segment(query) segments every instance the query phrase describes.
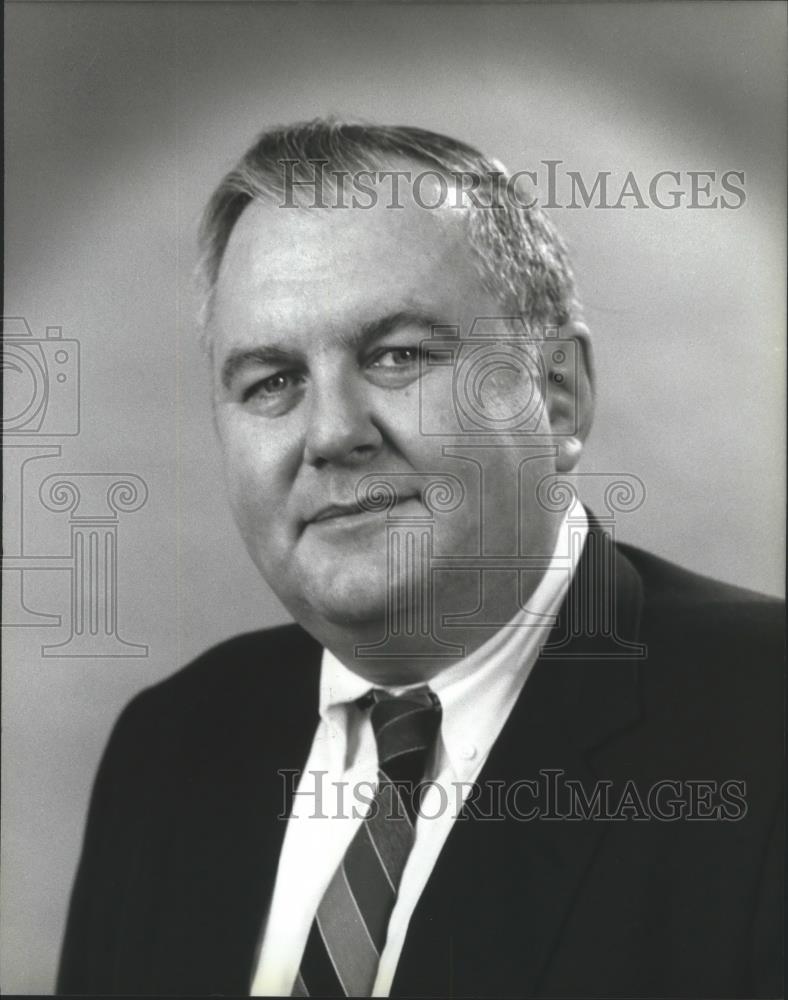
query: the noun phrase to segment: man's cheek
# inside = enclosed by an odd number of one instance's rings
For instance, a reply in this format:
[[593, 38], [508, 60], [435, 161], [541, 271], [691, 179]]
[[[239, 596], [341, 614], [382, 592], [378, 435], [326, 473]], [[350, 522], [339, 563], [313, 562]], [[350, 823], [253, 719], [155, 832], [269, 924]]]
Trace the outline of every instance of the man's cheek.
[[258, 534], [264, 530], [266, 521], [271, 518], [276, 508], [267, 495], [264, 477], [259, 477], [254, 469], [240, 469], [236, 468], [230, 470], [229, 481], [230, 500], [236, 520], [245, 537]]

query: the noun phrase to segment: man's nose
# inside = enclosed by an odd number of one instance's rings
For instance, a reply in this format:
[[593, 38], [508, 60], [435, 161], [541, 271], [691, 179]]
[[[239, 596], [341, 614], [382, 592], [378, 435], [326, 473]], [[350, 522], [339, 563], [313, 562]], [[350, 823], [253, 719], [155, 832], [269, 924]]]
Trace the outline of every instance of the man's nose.
[[305, 461], [315, 466], [333, 463], [358, 465], [376, 453], [380, 447], [382, 439], [380, 432], [373, 420], [364, 386], [360, 385], [351, 376], [314, 381], [310, 395], [304, 453]]

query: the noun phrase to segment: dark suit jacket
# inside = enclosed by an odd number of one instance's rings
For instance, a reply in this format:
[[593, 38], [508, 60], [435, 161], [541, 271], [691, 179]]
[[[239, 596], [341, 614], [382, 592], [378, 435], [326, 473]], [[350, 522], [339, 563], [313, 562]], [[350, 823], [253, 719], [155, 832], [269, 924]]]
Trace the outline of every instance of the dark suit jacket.
[[[631, 778], [641, 799], [660, 780], [684, 782], [661, 799], [680, 798], [691, 811], [718, 817], [660, 819], [633, 806], [621, 819], [458, 819], [412, 917], [392, 991], [393, 995], [595, 997], [771, 997], [781, 995], [782, 887], [782, 615], [779, 602], [695, 575], [635, 548], [615, 545], [594, 525], [559, 621], [484, 766], [479, 782], [532, 780], [548, 769], [580, 783], [590, 799], [598, 779], [620, 794]], [[284, 832], [282, 770], [303, 768], [318, 719], [319, 645], [295, 625], [233, 638], [131, 701], [116, 726], [98, 771], [63, 950], [58, 989], [61, 993], [248, 994]], [[716, 783], [702, 792], [691, 780]], [[526, 795], [517, 800], [522, 812], [532, 803]], [[553, 811], [567, 813], [566, 798]]]

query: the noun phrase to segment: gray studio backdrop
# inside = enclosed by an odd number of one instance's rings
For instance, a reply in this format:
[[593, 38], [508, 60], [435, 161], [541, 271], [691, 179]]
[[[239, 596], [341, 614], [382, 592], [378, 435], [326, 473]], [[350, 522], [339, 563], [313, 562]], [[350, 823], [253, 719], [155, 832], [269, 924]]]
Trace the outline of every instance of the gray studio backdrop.
[[7, 992], [50, 992], [93, 771], [113, 720], [130, 696], [228, 635], [287, 620], [285, 612], [257, 577], [235, 533], [228, 511], [194, 326], [191, 278], [197, 217], [210, 189], [254, 135], [267, 125], [331, 112], [442, 130], [478, 145], [514, 169], [542, 170], [541, 161], [558, 160], [590, 181], [603, 170], [620, 186], [629, 170], [644, 187], [660, 171], [707, 172], [742, 171], [747, 200], [735, 209], [561, 208], [551, 213], [571, 247], [597, 348], [600, 392], [596, 429], [582, 469], [636, 475], [647, 487], [644, 505], [617, 521], [618, 535], [703, 572], [776, 594], [783, 581], [784, 5], [474, 5], [9, 3], [6, 7], [6, 154], [5, 315], [11, 317], [10, 377], [31, 394], [28, 409], [14, 415], [6, 442], [6, 612], [3, 703], [2, 988]]

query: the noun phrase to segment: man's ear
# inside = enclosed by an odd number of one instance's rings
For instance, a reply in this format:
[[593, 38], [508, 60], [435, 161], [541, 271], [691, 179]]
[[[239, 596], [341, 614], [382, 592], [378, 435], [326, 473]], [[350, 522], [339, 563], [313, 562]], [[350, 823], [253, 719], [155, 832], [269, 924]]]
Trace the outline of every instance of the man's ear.
[[559, 330], [558, 337], [544, 339], [542, 348], [547, 380], [546, 406], [554, 439], [559, 449], [556, 459], [556, 469], [560, 472], [570, 472], [580, 459], [584, 443], [592, 425], [595, 399], [595, 383], [591, 337], [587, 327], [581, 320], [571, 320]]

